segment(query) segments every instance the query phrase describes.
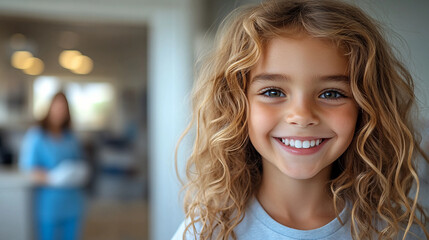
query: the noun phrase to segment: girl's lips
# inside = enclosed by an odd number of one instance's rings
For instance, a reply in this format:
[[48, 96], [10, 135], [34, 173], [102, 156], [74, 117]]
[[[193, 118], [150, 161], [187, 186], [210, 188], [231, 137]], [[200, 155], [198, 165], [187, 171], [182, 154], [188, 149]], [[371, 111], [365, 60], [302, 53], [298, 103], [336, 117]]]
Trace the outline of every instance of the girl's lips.
[[280, 145], [283, 149], [292, 154], [297, 155], [308, 155], [313, 154], [319, 151], [330, 139], [331, 138], [317, 138], [311, 137], [313, 138], [297, 137], [287, 137], [285, 138], [274, 138]]

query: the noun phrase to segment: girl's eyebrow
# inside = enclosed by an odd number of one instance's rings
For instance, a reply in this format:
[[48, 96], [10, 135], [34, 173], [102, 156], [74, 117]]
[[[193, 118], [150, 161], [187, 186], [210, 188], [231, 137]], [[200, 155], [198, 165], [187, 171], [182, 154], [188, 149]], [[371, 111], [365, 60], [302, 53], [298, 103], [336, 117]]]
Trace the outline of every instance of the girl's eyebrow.
[[[286, 75], [280, 74], [273, 74], [263, 73], [255, 76], [251, 79], [251, 82], [260, 81], [289, 81], [290, 77]], [[315, 77], [318, 79], [322, 81], [326, 81], [341, 82], [349, 83], [350, 81], [349, 77], [350, 76], [338, 74], [340, 75], [330, 75]]]
[[273, 74], [264, 73], [254, 76], [251, 80], [251, 82], [260, 81], [288, 81], [289, 79], [289, 77], [285, 75], [281, 74]]
[[319, 77], [320, 80], [325, 81], [344, 82], [349, 84], [350, 80], [349, 76], [345, 75], [326, 75], [328, 76], [323, 76]]

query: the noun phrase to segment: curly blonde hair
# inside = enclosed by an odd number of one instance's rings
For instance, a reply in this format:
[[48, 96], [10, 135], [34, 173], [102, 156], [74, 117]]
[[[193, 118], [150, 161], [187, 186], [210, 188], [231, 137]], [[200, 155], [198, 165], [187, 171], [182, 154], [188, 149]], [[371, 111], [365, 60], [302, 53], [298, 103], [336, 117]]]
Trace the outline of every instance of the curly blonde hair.
[[[354, 139], [344, 154], [335, 162], [330, 187], [336, 213], [346, 200], [351, 203], [351, 234], [354, 239], [372, 239], [375, 233], [379, 239], [391, 239], [398, 236], [401, 231], [405, 232], [404, 240], [413, 224], [420, 226], [428, 239], [429, 233], [425, 228], [426, 215], [417, 202], [419, 191], [419, 180], [414, 167], [414, 159], [420, 150], [410, 117], [415, 100], [412, 77], [403, 64], [398, 61], [382, 34], [379, 26], [358, 8], [342, 2], [327, 0], [277, 0], [237, 9], [227, 17], [218, 33], [215, 49], [202, 65], [193, 93], [193, 118], [188, 129], [195, 127], [195, 143], [186, 167], [188, 182], [185, 187], [185, 209], [187, 220], [186, 231], [190, 230], [201, 239], [222, 239], [235, 238], [234, 229], [244, 217], [246, 205], [257, 189], [261, 179], [262, 169], [261, 158], [249, 140], [247, 124], [249, 109], [246, 93], [249, 82], [249, 72], [259, 59], [264, 47], [269, 40], [292, 30], [302, 31], [314, 37], [331, 40], [346, 53], [351, 87], [353, 96], [360, 108]], [[416, 187], [416, 192], [412, 199], [408, 196], [413, 183]]]

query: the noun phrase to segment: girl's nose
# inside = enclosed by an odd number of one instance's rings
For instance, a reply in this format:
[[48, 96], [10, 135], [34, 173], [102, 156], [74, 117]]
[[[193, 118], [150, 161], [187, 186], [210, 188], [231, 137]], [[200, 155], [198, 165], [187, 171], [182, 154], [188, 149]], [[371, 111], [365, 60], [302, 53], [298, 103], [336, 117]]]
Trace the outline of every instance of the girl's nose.
[[315, 125], [318, 125], [320, 120], [319, 119], [315, 113], [315, 108], [314, 104], [310, 101], [306, 100], [296, 100], [294, 101], [292, 100], [287, 108], [285, 112], [286, 113], [285, 118], [286, 122], [289, 124], [295, 125], [299, 127], [307, 127]]

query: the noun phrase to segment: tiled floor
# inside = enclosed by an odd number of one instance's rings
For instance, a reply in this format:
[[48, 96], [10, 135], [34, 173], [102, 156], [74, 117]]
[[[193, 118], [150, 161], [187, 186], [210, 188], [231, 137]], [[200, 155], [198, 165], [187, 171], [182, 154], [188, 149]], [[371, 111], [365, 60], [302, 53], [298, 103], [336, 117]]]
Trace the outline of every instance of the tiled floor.
[[142, 201], [101, 201], [92, 200], [90, 203], [83, 233], [83, 240], [143, 240], [148, 239], [148, 207], [146, 202]]

